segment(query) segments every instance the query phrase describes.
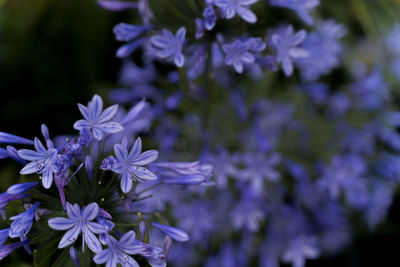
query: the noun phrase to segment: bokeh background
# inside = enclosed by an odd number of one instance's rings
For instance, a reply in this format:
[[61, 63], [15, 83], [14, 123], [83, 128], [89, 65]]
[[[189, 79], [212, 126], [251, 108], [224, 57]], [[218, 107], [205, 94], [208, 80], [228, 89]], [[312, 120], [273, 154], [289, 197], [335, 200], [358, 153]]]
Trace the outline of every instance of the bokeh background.
[[[114, 13], [99, 8], [94, 0], [0, 0], [0, 130], [29, 138], [40, 134], [40, 124], [46, 123], [51, 130], [52, 135], [73, 133], [72, 124], [80, 115], [75, 103], [86, 103], [94, 93], [106, 96], [108, 90], [116, 87], [121, 63], [120, 59], [115, 57], [115, 52], [120, 44], [114, 38], [112, 29], [118, 22], [135, 20], [135, 13], [131, 11]], [[400, 199], [398, 193], [389, 212], [386, 224], [382, 224], [373, 233], [360, 226], [356, 239], [349, 247], [343, 248], [343, 252], [333, 257], [307, 262], [307, 266], [400, 266], [398, 255], [400, 248]], [[349, 33], [344, 40], [350, 44], [363, 39], [373, 38], [378, 39], [388, 30], [399, 15], [400, 1], [382, 0], [342, 0], [328, 1], [322, 1], [318, 11], [322, 17], [334, 18], [337, 22], [346, 25]], [[11, 160], [0, 161], [0, 188], [1, 192], [11, 185], [20, 167]], [[30, 266], [31, 259], [22, 249], [0, 262], [0, 266]], [[339, 83], [347, 77], [338, 70], [330, 78], [330, 83]], [[289, 12], [275, 15], [295, 16]]]

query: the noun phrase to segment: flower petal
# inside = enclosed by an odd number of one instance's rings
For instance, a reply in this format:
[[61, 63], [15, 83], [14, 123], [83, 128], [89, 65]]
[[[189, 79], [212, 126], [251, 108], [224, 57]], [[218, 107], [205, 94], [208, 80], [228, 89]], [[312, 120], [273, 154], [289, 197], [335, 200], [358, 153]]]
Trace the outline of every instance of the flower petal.
[[57, 230], [66, 230], [71, 228], [78, 223], [74, 220], [68, 218], [60, 217], [55, 217], [57, 218], [52, 218], [48, 220], [48, 224], [50, 227], [51, 228]]
[[88, 104], [88, 109], [89, 113], [92, 117], [93, 120], [97, 119], [100, 115], [102, 111], [103, 107], [103, 103], [102, 99], [98, 94], [94, 95], [92, 99]]
[[67, 214], [69, 218], [78, 219], [82, 218], [81, 217], [80, 208], [78, 204], [75, 204], [73, 205], [69, 203], [67, 203]]
[[157, 176], [149, 170], [143, 167], [137, 166], [132, 166], [131, 165], [130, 170], [134, 176], [134, 178], [138, 179], [139, 181], [144, 180], [156, 180], [157, 178]]
[[116, 104], [109, 107], [103, 111], [98, 119], [98, 123], [102, 123], [111, 120], [114, 116], [118, 109], [118, 105]]
[[131, 190], [133, 182], [131, 177], [128, 173], [124, 172], [121, 179], [121, 189], [124, 193], [128, 193]]
[[48, 189], [50, 188], [53, 180], [53, 173], [50, 167], [47, 167], [44, 171], [42, 177], [42, 183], [45, 188]]
[[31, 162], [24, 166], [24, 167], [20, 172], [20, 174], [29, 174], [34, 173], [38, 171], [38, 163], [34, 161]]
[[128, 157], [131, 158], [133, 158], [137, 156], [141, 153], [142, 149], [142, 142], [140, 137], [138, 137], [135, 142], [130, 152], [129, 153]]
[[184, 231], [178, 228], [154, 222], [153, 221], [152, 225], [160, 230], [169, 236], [173, 239], [180, 242], [184, 242], [189, 240], [189, 238], [188, 234]]
[[158, 151], [154, 150], [150, 150], [144, 152], [132, 160], [130, 162], [134, 164], [135, 165], [144, 166], [142, 165], [147, 165], [154, 161], [158, 158]]
[[32, 150], [24, 149], [22, 149], [18, 151], [18, 156], [22, 158], [23, 159], [31, 161], [42, 160], [46, 157], [47, 157], [47, 154], [39, 152]]
[[109, 122], [102, 123], [97, 126], [97, 128], [106, 133], [116, 133], [120, 132], [124, 129], [122, 125], [118, 123], [113, 121], [109, 121]]
[[91, 251], [95, 252], [96, 253], [100, 252], [102, 249], [100, 242], [94, 234], [86, 228], [83, 232], [83, 235], [85, 242]]
[[110, 249], [106, 249], [99, 252], [94, 256], [93, 261], [97, 264], [102, 264], [109, 260], [112, 256], [111, 250]]
[[65, 233], [60, 242], [58, 246], [58, 248], [62, 248], [66, 247], [75, 242], [79, 235], [81, 231], [81, 227], [80, 224], [76, 224], [76, 225]]
[[0, 132], [0, 143], [13, 144], [11, 143], [18, 144], [22, 144], [31, 145], [33, 144], [32, 140], [31, 140], [21, 137], [3, 132]]
[[122, 244], [127, 244], [125, 245], [131, 244], [135, 241], [136, 237], [136, 235], [134, 231], [128, 231], [127, 233], [122, 236], [119, 242], [122, 246]]
[[115, 144], [114, 147], [114, 152], [118, 160], [122, 162], [123, 161], [128, 157], [128, 153], [126, 147], [121, 144]]
[[99, 212], [99, 207], [97, 203], [95, 202], [93, 202], [88, 205], [84, 207], [83, 206], [82, 213], [82, 217], [85, 218], [90, 221], [96, 218]]
[[89, 109], [85, 106], [81, 104], [78, 104], [78, 107], [83, 117], [88, 121], [89, 121], [93, 120], [93, 116], [92, 115], [89, 111]]
[[79, 120], [75, 122], [73, 126], [74, 129], [78, 130], [82, 130], [82, 129], [90, 127], [90, 125], [88, 121], [86, 120]]
[[105, 227], [102, 225], [98, 223], [92, 222], [87, 222], [87, 224], [86, 224], [89, 230], [94, 233], [98, 234], [105, 233], [107, 231]]

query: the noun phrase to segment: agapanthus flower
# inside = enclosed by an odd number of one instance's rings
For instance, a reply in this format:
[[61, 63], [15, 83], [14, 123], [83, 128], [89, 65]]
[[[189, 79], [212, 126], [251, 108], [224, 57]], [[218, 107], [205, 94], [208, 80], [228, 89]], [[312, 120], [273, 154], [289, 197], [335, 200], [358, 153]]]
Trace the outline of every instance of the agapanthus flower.
[[91, 251], [97, 253], [101, 251], [101, 245], [98, 239], [94, 234], [100, 234], [106, 231], [99, 223], [92, 222], [98, 215], [99, 211], [99, 207], [97, 203], [93, 202], [86, 206], [81, 209], [78, 204], [73, 204], [67, 203], [67, 210], [68, 218], [62, 217], [51, 218], [48, 222], [49, 226], [53, 229], [58, 230], [68, 230], [61, 239], [59, 243], [58, 248], [63, 248], [68, 246], [74, 243], [78, 237], [81, 232], [82, 234], [82, 249], [83, 251], [85, 242]]
[[108, 108], [103, 111], [103, 102], [100, 96], [94, 95], [91, 101], [90, 100], [87, 107], [82, 105], [83, 104], [78, 104], [79, 109], [85, 120], [79, 120], [74, 124], [74, 128], [78, 130], [82, 130], [85, 128], [89, 128], [94, 138], [100, 141], [103, 139], [105, 134], [117, 133], [123, 130], [123, 127], [119, 123], [112, 121], [112, 119], [116, 113], [119, 105], [114, 105]]
[[305, 58], [309, 56], [308, 51], [298, 46], [305, 40], [307, 34], [305, 30], [301, 30], [295, 33], [292, 25], [288, 25], [287, 27], [283, 27], [272, 34], [270, 42], [272, 47], [276, 52], [276, 59], [278, 63], [282, 64], [283, 69], [286, 76], [290, 76], [293, 72], [293, 61], [300, 58]]
[[116, 267], [118, 263], [125, 267], [132, 266], [139, 267], [138, 263], [131, 257], [128, 255], [140, 254], [143, 250], [143, 246], [137, 242], [135, 232], [129, 231], [121, 237], [119, 241], [112, 236], [108, 236], [107, 240], [107, 244], [108, 248], [97, 252], [93, 259], [96, 264], [101, 264], [106, 263], [106, 266], [111, 267]]
[[309, 56], [304, 58], [300, 58], [296, 60], [296, 64], [300, 70], [302, 78], [307, 81], [315, 81], [322, 75], [327, 74], [334, 68], [340, 64], [340, 56], [343, 50], [343, 48], [339, 40], [346, 35], [346, 30], [343, 25], [338, 24], [332, 20], [329, 20], [319, 23], [317, 31], [309, 33], [304, 41], [301, 45], [302, 48], [309, 52]]
[[181, 67], [184, 65], [185, 61], [184, 55], [182, 53], [183, 45], [185, 40], [186, 30], [185, 26], [178, 29], [175, 35], [170, 31], [166, 29], [163, 29], [162, 34], [151, 37], [151, 41], [152, 45], [156, 48], [155, 56], [159, 58], [174, 62], [177, 67]]
[[290, 242], [289, 246], [282, 256], [282, 259], [284, 262], [291, 263], [293, 267], [304, 267], [306, 259], [315, 259], [320, 255], [320, 250], [315, 246], [316, 240], [312, 237], [302, 236], [304, 235], [293, 238]]
[[32, 226], [33, 220], [35, 216], [35, 213], [40, 204], [41, 203], [37, 202], [35, 204], [26, 211], [18, 215], [14, 216], [9, 219], [13, 221], [10, 228], [9, 235], [9, 236], [13, 238], [20, 237], [22, 241], [26, 239], [26, 236], [30, 230]]
[[51, 143], [47, 144], [51, 146], [46, 149], [38, 138], [34, 138], [34, 146], [36, 151], [26, 149], [22, 149], [18, 151], [18, 156], [25, 160], [32, 161], [26, 165], [20, 172], [22, 174], [27, 174], [36, 173], [41, 174], [42, 184], [47, 190], [51, 186], [53, 179], [53, 165], [56, 159], [57, 155], [57, 151]]
[[214, 3], [216, 6], [220, 8], [225, 18], [230, 19], [234, 17], [236, 13], [237, 14], [244, 20], [249, 23], [253, 23], [257, 22], [257, 18], [253, 12], [249, 9], [250, 5], [251, 5], [257, 2], [259, 0], [215, 0]]
[[230, 66], [232, 65], [236, 71], [236, 72], [241, 73], [243, 72], [243, 65], [245, 64], [249, 64], [254, 63], [255, 59], [254, 55], [251, 53], [249, 44], [240, 40], [236, 40], [233, 42], [222, 45], [222, 48], [225, 53], [225, 61], [226, 65]]
[[156, 160], [158, 156], [158, 152], [155, 150], [151, 150], [142, 152], [142, 142], [140, 137], [136, 139], [136, 140], [132, 148], [128, 154], [127, 140], [125, 138], [122, 143], [114, 145], [114, 150], [116, 157], [116, 164], [112, 167], [112, 171], [116, 173], [121, 174], [121, 189], [124, 193], [128, 193], [132, 189], [133, 180], [137, 181], [154, 180], [158, 178], [149, 170], [143, 166], [147, 165]]
[[260, 193], [264, 192], [263, 188], [264, 186], [264, 181], [276, 182], [281, 179], [281, 175], [279, 171], [275, 170], [275, 166], [279, 164], [281, 160], [281, 157], [279, 153], [275, 153], [268, 155], [261, 153], [247, 153], [240, 156], [239, 159], [244, 165], [244, 169], [239, 170], [232, 175], [239, 180], [248, 181], [253, 192]]
[[207, 5], [203, 12], [204, 24], [205, 29], [206, 29], [209, 31], [213, 29], [216, 23], [217, 18], [215, 12], [214, 7], [213, 9], [212, 5]]

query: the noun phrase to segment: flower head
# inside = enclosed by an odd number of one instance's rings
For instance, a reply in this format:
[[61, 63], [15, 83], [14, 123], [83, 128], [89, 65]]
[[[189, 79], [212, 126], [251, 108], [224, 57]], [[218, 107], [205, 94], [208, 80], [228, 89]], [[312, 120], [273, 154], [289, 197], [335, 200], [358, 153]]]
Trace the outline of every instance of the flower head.
[[58, 248], [63, 248], [68, 246], [75, 242], [81, 232], [82, 232], [82, 240], [83, 244], [82, 249], [84, 249], [85, 242], [89, 248], [94, 252], [97, 253], [101, 251], [101, 245], [94, 233], [99, 234], [105, 232], [104, 227], [98, 223], [92, 222], [98, 215], [99, 211], [99, 207], [97, 203], [93, 202], [86, 206], [81, 209], [78, 204], [71, 205], [70, 203], [67, 203], [67, 213], [69, 218], [59, 217], [53, 218], [48, 221], [49, 226], [53, 229], [58, 230], [68, 230], [61, 239], [59, 243]]
[[230, 66], [232, 64], [237, 73], [243, 73], [243, 65], [246, 64], [250, 64], [254, 62], [255, 58], [253, 54], [251, 53], [249, 44], [240, 40], [235, 40], [234, 42], [226, 44], [223, 45], [222, 48], [226, 55], [225, 60], [226, 65]]
[[20, 172], [22, 174], [26, 174], [37, 173], [42, 175], [42, 182], [43, 186], [47, 189], [51, 186], [53, 179], [53, 164], [57, 156], [57, 150], [53, 147], [51, 143], [48, 143], [48, 149], [46, 149], [38, 138], [34, 138], [34, 146], [36, 151], [26, 149], [22, 149], [18, 151], [18, 156], [23, 159], [31, 162], [26, 165]]
[[164, 28], [162, 34], [151, 37], [151, 42], [153, 46], [157, 49], [155, 56], [165, 60], [173, 61], [177, 67], [181, 67], [184, 65], [185, 59], [182, 53], [182, 49], [185, 40], [186, 30], [185, 26], [178, 29], [178, 30], [174, 36], [171, 31]]
[[139, 254], [145, 249], [136, 239], [136, 235], [134, 231], [130, 231], [123, 235], [119, 241], [112, 236], [108, 236], [107, 241], [107, 248], [98, 252], [92, 260], [97, 264], [101, 264], [106, 263], [106, 266], [113, 267], [117, 266], [118, 263], [124, 266], [139, 266], [137, 262], [131, 257], [129, 255]]
[[282, 64], [283, 69], [286, 76], [290, 76], [293, 72], [293, 60], [300, 58], [306, 58], [309, 54], [305, 49], [298, 47], [305, 39], [307, 34], [304, 30], [301, 30], [296, 33], [295, 34], [292, 25], [288, 25], [287, 27], [280, 29], [271, 35], [271, 45], [277, 54], [276, 59], [278, 63]]
[[221, 9], [224, 15], [227, 19], [231, 19], [232, 18], [237, 14], [244, 20], [249, 23], [253, 23], [257, 22], [257, 18], [253, 12], [249, 9], [249, 6], [257, 2], [259, 0], [214, 0], [214, 4]]
[[94, 138], [98, 140], [102, 140], [105, 134], [115, 133], [119, 132], [123, 130], [123, 126], [116, 122], [111, 121], [118, 109], [118, 105], [114, 105], [108, 108], [103, 111], [103, 102], [100, 96], [94, 95], [91, 101], [89, 102], [87, 107], [82, 105], [83, 104], [78, 104], [79, 109], [85, 120], [79, 120], [74, 124], [74, 128], [81, 131], [85, 128], [89, 128]]
[[132, 179], [137, 181], [152, 180], [158, 179], [153, 172], [142, 166], [147, 165], [156, 160], [158, 156], [158, 152], [156, 150], [152, 150], [146, 151], [142, 153], [142, 143], [141, 138], [137, 138], [137, 139], [129, 153], [128, 152], [126, 139], [123, 140], [122, 144], [117, 144], [114, 146], [114, 150], [116, 157], [116, 163], [112, 169], [115, 173], [121, 174], [121, 189], [124, 193], [128, 193], [132, 187]]

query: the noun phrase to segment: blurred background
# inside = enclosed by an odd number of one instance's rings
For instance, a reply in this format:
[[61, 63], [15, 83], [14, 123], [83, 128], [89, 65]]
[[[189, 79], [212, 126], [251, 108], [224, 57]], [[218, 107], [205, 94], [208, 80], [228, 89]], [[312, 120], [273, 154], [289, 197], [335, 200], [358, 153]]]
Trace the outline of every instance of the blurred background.
[[[115, 52], [120, 45], [114, 38], [112, 29], [118, 22], [135, 20], [135, 12], [129, 11], [114, 13], [100, 8], [94, 0], [0, 0], [0, 130], [29, 138], [40, 135], [40, 124], [46, 123], [51, 131], [52, 136], [75, 133], [71, 125], [80, 116], [76, 103], [86, 103], [94, 93], [106, 95], [108, 90], [117, 86], [118, 75], [122, 61], [115, 57]], [[336, 256], [313, 261], [307, 261], [307, 266], [400, 266], [398, 255], [400, 248], [400, 199], [398, 193], [390, 209], [386, 223], [382, 224], [373, 232], [360, 228], [353, 243]], [[321, 17], [333, 18], [338, 22], [347, 26], [348, 32], [345, 42], [351, 44], [363, 39], [373, 38], [378, 39], [392, 26], [399, 14], [400, 1], [390, 0], [342, 0], [330, 1], [324, 0], [318, 9]], [[13, 183], [20, 167], [11, 160], [0, 161], [0, 188], [2, 192]], [[22, 249], [2, 261], [1, 266], [31, 266], [29, 257]], [[339, 84], [346, 76], [338, 70], [330, 78], [330, 82]]]

